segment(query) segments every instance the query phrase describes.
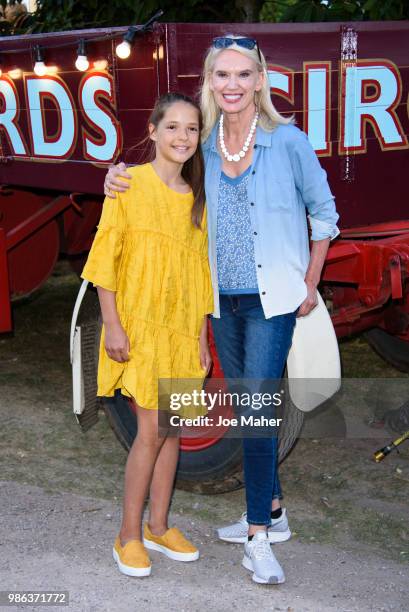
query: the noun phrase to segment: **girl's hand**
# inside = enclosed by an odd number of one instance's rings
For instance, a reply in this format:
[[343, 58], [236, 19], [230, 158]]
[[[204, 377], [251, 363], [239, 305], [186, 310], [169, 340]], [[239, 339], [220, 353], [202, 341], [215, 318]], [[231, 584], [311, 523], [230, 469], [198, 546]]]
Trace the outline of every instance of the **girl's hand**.
[[199, 338], [199, 353], [201, 366], [205, 371], [205, 376], [207, 376], [210, 370], [212, 363], [212, 359], [210, 351], [208, 342], [207, 327], [207, 317], [205, 317], [202, 326]]
[[112, 199], [116, 199], [115, 192], [124, 192], [129, 188], [129, 184], [120, 179], [120, 177], [131, 180], [132, 176], [126, 172], [126, 165], [122, 162], [118, 164], [110, 167], [105, 177], [104, 186], [104, 191], [105, 195]]
[[112, 360], [122, 363], [129, 360], [130, 342], [121, 324], [116, 322], [115, 324], [105, 325], [105, 348], [108, 355]]
[[210, 370], [212, 363], [212, 359], [208, 343], [206, 338], [206, 340], [199, 340], [200, 363], [202, 368], [205, 369], [205, 376], [207, 376]]
[[298, 317], [306, 316], [308, 314], [316, 307], [318, 303], [317, 292], [317, 287], [315, 283], [307, 280], [305, 281], [307, 288], [307, 297], [300, 306], [298, 311], [297, 316]]

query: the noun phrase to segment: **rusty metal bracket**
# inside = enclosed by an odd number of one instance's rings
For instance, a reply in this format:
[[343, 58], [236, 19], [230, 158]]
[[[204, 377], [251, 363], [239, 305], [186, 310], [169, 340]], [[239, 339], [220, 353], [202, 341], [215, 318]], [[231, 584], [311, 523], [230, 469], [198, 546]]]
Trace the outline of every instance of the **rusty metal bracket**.
[[334, 325], [354, 324], [362, 317], [370, 312], [378, 310], [390, 300], [401, 300], [403, 296], [403, 288], [405, 283], [409, 278], [409, 231], [394, 236], [370, 240], [340, 240], [330, 247], [324, 267], [323, 274], [323, 282], [325, 286], [336, 290], [338, 284], [347, 284], [349, 292], [354, 292], [355, 299], [351, 301], [351, 293], [346, 301], [335, 301], [332, 317]]

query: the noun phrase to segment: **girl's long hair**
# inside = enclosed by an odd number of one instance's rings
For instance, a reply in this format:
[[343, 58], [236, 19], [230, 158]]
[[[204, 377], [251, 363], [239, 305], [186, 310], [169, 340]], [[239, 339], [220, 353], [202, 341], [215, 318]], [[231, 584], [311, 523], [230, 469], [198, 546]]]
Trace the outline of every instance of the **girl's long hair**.
[[[225, 50], [234, 50], [254, 61], [259, 72], [262, 72], [264, 76], [262, 89], [255, 93], [255, 103], [260, 115], [258, 123], [265, 131], [272, 131], [279, 124], [283, 124], [294, 123], [294, 117], [287, 118], [281, 115], [275, 108], [271, 100], [268, 74], [266, 61], [264, 56], [260, 49], [261, 63], [256, 46], [251, 50], [242, 47], [236, 44], [234, 44], [226, 48], [219, 49], [214, 47], [210, 47], [205, 57], [200, 95], [200, 99], [203, 116], [203, 122], [202, 141], [206, 141], [219, 118], [221, 113], [220, 109], [215, 101], [213, 93], [210, 88], [210, 77], [213, 70], [215, 61], [218, 55]], [[226, 37], [237, 39], [245, 36], [227, 34]]]
[[[204, 162], [200, 141], [194, 155], [184, 163], [182, 170], [182, 177], [191, 188], [193, 193], [194, 199], [191, 212], [192, 223], [198, 228], [200, 228], [205, 206], [205, 196], [204, 179], [205, 173]], [[203, 119], [201, 110], [198, 104], [188, 96], [180, 93], [166, 93], [157, 100], [147, 123], [153, 124], [156, 128], [164, 117], [170, 106], [178, 102], [183, 102], [191, 105], [197, 110], [199, 121], [199, 135], [202, 131], [203, 127]], [[150, 156], [151, 161], [155, 156], [155, 146], [153, 141], [148, 136], [145, 141], [150, 140], [151, 145]]]

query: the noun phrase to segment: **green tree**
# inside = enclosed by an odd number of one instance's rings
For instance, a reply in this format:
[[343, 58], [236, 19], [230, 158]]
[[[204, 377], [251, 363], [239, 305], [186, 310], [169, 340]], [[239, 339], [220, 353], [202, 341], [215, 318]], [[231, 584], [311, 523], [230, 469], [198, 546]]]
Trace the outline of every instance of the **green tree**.
[[163, 19], [167, 21], [198, 22], [229, 22], [258, 21], [260, 11], [264, 0], [226, 0], [222, 3], [214, 3], [203, 0], [185, 0], [179, 3], [169, 0], [38, 0], [37, 11], [24, 23], [25, 31], [40, 32], [103, 27], [136, 24], [145, 22], [158, 8], [162, 8], [165, 12]]
[[60, 31], [76, 29], [104, 27], [142, 23], [160, 7], [165, 11], [163, 21], [200, 22], [250, 22], [254, 21], [281, 22], [350, 21], [357, 20], [392, 20], [409, 19], [409, 0], [238, 0], [226, 0], [222, 3], [209, 2], [208, 0], [185, 0], [181, 2], [168, 0], [39, 0], [36, 12], [32, 14], [23, 14], [16, 9], [22, 9], [21, 0], [0, 0], [0, 7], [8, 11], [9, 17], [0, 19], [0, 34], [4, 35], [35, 32]]
[[271, 0], [264, 2], [260, 15], [261, 20], [266, 21], [293, 22], [314, 22], [368, 20], [398, 20], [409, 19], [409, 0], [281, 0]]

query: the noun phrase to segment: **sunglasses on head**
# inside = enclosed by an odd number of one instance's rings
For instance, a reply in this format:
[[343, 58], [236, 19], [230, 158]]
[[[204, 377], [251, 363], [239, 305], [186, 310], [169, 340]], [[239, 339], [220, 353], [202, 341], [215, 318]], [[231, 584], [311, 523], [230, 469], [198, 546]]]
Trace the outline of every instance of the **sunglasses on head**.
[[219, 49], [224, 49], [229, 47], [235, 44], [249, 50], [253, 50], [256, 46], [260, 63], [262, 62], [261, 57], [259, 46], [257, 40], [252, 38], [244, 37], [239, 38], [223, 37], [218, 37], [213, 40], [212, 47]]

